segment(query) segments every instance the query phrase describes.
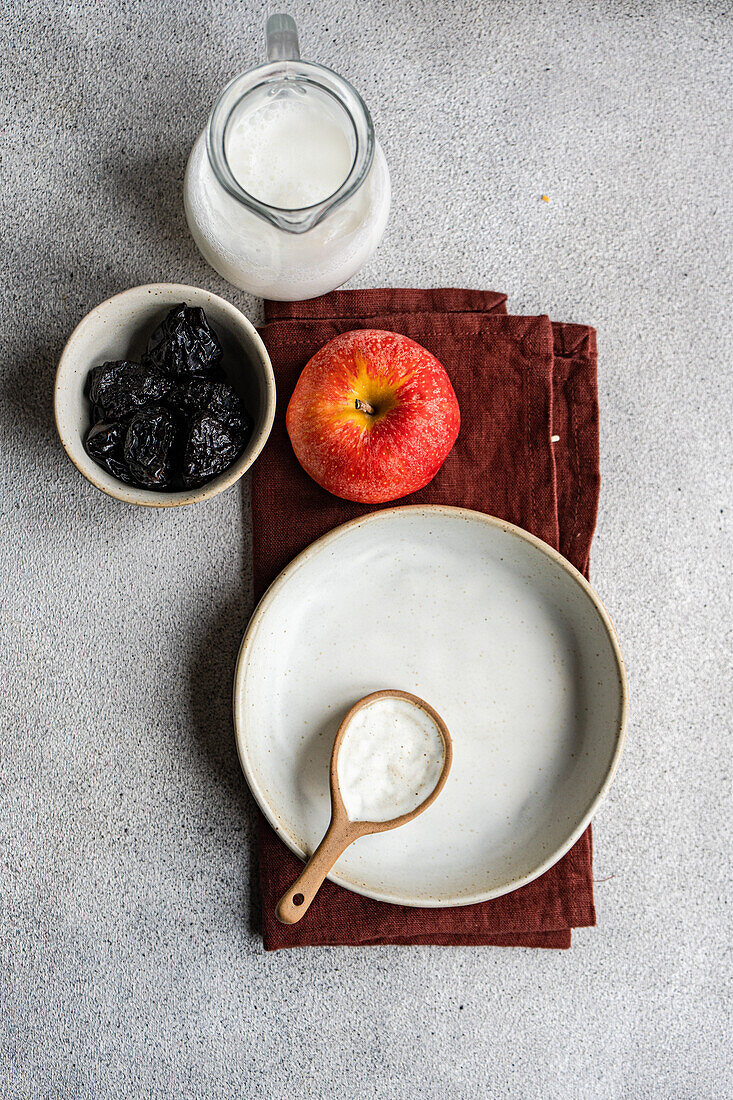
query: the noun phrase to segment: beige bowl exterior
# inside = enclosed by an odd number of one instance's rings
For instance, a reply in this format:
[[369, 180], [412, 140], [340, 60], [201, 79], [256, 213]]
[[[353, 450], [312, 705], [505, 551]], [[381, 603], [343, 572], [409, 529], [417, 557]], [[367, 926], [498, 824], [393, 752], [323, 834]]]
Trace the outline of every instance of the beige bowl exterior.
[[[162, 283], [134, 287], [104, 301], [82, 319], [67, 342], [57, 368], [54, 401], [56, 426], [62, 443], [73, 464], [97, 489], [125, 503], [154, 507], [174, 507], [208, 500], [231, 486], [248, 470], [260, 453], [271, 431], [275, 413], [276, 389], [272, 366], [265, 347], [251, 322], [233, 305], [211, 292], [182, 284]], [[89, 370], [101, 362], [126, 358], [137, 359], [144, 351], [148, 336], [170, 308], [181, 302], [203, 308], [224, 347], [224, 365], [229, 379], [241, 395], [254, 420], [254, 430], [245, 451], [227, 471], [199, 488], [177, 492], [162, 492], [125, 485], [94, 463], [83, 447], [83, 436], [90, 424], [90, 406], [84, 391]]]

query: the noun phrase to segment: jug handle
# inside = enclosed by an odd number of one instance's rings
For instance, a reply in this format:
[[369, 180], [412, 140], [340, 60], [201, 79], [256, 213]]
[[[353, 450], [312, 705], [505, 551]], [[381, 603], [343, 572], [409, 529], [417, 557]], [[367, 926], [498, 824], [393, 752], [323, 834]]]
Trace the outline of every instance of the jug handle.
[[286, 14], [274, 14], [269, 17], [266, 24], [266, 41], [268, 62], [287, 60], [298, 61], [300, 56], [296, 23], [292, 17]]

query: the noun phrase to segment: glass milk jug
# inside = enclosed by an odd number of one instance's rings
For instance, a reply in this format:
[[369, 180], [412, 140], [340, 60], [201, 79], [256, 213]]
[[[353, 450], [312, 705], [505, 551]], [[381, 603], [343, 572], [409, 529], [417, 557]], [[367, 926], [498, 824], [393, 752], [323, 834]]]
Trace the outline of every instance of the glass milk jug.
[[266, 31], [268, 63], [238, 76], [226, 87], [213, 107], [207, 129], [201, 134], [190, 155], [184, 183], [184, 205], [190, 230], [204, 258], [228, 281], [249, 293], [275, 300], [307, 299], [335, 289], [360, 269], [378, 245], [387, 221], [390, 202], [390, 176], [367, 109], [357, 91], [345, 80], [324, 66], [300, 61], [295, 22], [288, 16], [276, 15], [269, 18]]

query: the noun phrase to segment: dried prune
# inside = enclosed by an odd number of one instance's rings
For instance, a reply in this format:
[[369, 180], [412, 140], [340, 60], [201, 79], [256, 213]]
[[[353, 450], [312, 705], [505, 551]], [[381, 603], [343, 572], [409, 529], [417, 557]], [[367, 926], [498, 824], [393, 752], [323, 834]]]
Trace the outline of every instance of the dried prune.
[[96, 423], [89, 432], [84, 442], [85, 449], [92, 459], [101, 467], [121, 481], [129, 484], [133, 483], [133, 478], [125, 461], [123, 451], [127, 425], [123, 422], [115, 423]]
[[237, 433], [228, 428], [218, 419], [207, 412], [195, 418], [191, 423], [184, 446], [182, 474], [183, 484], [187, 487], [194, 487], [224, 472], [235, 460], [241, 452], [244, 446]]
[[94, 407], [95, 415], [109, 421], [122, 419], [147, 404], [161, 402], [173, 388], [173, 381], [157, 369], [127, 361], [106, 362], [94, 368], [89, 375], [89, 398]]
[[178, 383], [168, 398], [168, 404], [186, 418], [206, 411], [215, 389], [216, 383], [202, 376], [192, 376]]
[[252, 431], [253, 423], [239, 396], [233, 388], [225, 383], [216, 384], [208, 404], [208, 411], [225, 425], [230, 431], [238, 436], [241, 444], [245, 443]]
[[144, 488], [164, 488], [169, 486], [174, 476], [173, 469], [178, 425], [175, 416], [167, 409], [161, 406], [150, 406], [138, 411], [128, 424], [124, 444], [124, 458], [135, 481]]
[[239, 436], [244, 443], [252, 430], [252, 422], [238, 394], [226, 381], [213, 381], [200, 377], [192, 377], [185, 385], [177, 387], [168, 397], [168, 404], [187, 418], [194, 417], [198, 414], [209, 413], [223, 424], [231, 433]]
[[212, 372], [222, 360], [222, 347], [209, 325], [204, 312], [200, 307], [190, 307], [183, 303], [173, 308], [151, 335], [144, 361], [161, 370], [177, 376]]

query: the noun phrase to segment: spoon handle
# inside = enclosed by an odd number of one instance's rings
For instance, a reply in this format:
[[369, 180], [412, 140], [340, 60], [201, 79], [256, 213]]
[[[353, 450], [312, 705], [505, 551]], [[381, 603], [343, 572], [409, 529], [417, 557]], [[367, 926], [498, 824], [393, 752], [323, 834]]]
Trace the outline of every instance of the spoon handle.
[[325, 836], [307, 863], [303, 871], [287, 892], [282, 896], [276, 908], [276, 916], [281, 923], [288, 924], [297, 923], [307, 911], [329, 871], [343, 851], [356, 837], [342, 821], [332, 820]]

